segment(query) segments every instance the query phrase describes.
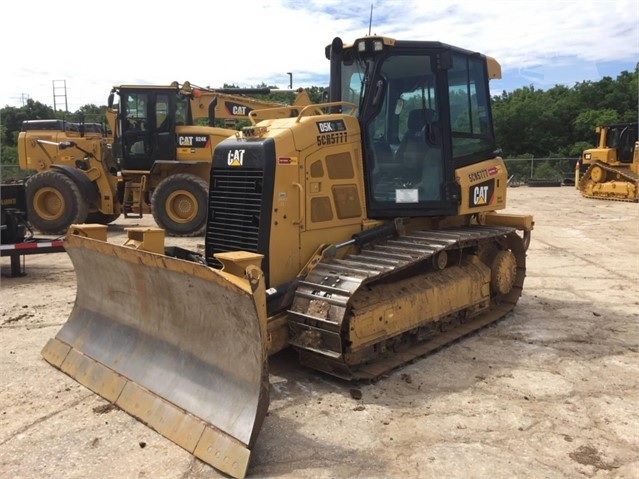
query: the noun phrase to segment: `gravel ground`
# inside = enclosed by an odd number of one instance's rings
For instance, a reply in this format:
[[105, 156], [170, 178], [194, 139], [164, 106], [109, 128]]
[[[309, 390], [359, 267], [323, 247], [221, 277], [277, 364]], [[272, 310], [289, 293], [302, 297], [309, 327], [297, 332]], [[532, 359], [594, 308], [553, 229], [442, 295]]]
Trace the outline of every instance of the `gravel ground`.
[[[313, 478], [494, 478], [639, 478], [639, 211], [636, 204], [582, 199], [574, 188], [510, 188], [508, 212], [534, 214], [535, 222], [524, 292], [515, 311], [499, 322], [403, 368], [374, 384], [353, 385], [298, 367], [294, 353], [285, 350], [270, 360], [271, 405], [249, 465], [248, 477]], [[15, 478], [221, 478], [218, 472], [64, 375], [40, 358], [40, 350], [68, 318], [75, 298], [75, 275], [66, 253], [26, 256], [26, 277], [2, 277], [0, 291], [0, 476]], [[112, 238], [122, 237], [123, 227], [152, 224], [150, 217], [142, 220], [119, 219], [110, 230]], [[203, 239], [170, 239], [166, 242], [192, 248]], [[10, 272], [8, 257], [0, 259], [3, 276]]]

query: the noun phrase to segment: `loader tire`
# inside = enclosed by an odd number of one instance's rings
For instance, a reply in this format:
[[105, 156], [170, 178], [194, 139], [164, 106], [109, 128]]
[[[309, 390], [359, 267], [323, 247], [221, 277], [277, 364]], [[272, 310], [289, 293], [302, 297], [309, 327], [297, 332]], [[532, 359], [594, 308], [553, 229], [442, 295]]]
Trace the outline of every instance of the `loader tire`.
[[175, 174], [164, 179], [155, 190], [151, 199], [151, 207], [153, 216], [158, 226], [164, 229], [167, 235], [174, 236], [202, 236], [206, 225], [207, 215], [208, 183], [201, 178], [192, 174]]
[[26, 182], [27, 209], [28, 219], [33, 226], [42, 233], [55, 235], [64, 234], [71, 224], [84, 223], [87, 217], [88, 205], [83, 197], [77, 184], [69, 177], [57, 171], [50, 170], [35, 174]]
[[95, 223], [104, 225], [108, 225], [120, 217], [121, 213], [107, 214], [106, 214], [99, 211], [95, 212], [89, 212], [86, 219], [86, 223]]

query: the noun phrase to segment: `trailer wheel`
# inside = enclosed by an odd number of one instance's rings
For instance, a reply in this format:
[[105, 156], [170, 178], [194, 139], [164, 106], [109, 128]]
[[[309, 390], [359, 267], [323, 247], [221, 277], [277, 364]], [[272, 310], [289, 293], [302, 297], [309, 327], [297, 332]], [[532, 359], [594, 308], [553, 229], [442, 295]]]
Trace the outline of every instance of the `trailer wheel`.
[[166, 231], [167, 235], [178, 236], [198, 236], [203, 234], [206, 225], [207, 213], [208, 183], [199, 177], [191, 174], [175, 174], [164, 179], [155, 190], [151, 199], [152, 214], [157, 224]]
[[85, 222], [87, 216], [88, 206], [81, 194], [79, 188], [71, 178], [57, 171], [48, 170], [34, 175], [27, 180], [26, 187], [28, 220], [36, 229], [45, 234], [64, 234], [70, 225]]

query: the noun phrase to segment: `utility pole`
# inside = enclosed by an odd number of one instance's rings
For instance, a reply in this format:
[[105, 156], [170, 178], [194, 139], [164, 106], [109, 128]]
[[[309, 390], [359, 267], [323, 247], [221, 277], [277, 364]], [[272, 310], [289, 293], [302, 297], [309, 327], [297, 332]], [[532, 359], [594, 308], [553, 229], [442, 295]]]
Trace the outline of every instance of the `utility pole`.
[[293, 75], [292, 72], [287, 72], [287, 74], [289, 77], [289, 89], [292, 89], [293, 83], [293, 78], [292, 80]]

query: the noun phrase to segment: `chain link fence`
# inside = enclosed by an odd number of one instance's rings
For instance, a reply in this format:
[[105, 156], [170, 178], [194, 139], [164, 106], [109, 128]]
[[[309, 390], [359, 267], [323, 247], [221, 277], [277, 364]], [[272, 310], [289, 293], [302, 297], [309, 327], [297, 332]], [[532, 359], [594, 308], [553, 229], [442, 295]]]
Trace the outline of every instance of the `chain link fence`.
[[533, 158], [504, 158], [509, 177], [509, 184], [514, 186], [518, 185], [527, 184], [531, 186], [556, 186], [567, 185], [574, 186], [575, 182], [575, 169], [580, 158]]

